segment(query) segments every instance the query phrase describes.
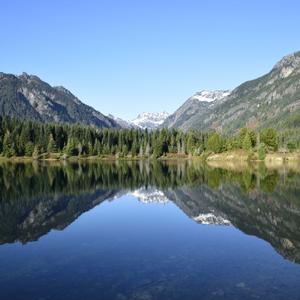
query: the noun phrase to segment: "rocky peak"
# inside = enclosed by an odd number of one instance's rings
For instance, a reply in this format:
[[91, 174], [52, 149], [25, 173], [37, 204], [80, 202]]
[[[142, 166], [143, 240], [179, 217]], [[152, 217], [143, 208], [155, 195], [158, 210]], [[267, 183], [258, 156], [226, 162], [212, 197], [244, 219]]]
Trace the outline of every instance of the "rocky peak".
[[29, 81], [42, 82], [42, 81], [38, 76], [34, 75], [29, 75], [28, 73], [24, 72], [22, 74], [18, 76], [18, 78], [24, 81], [31, 82]]
[[272, 72], [279, 72], [280, 76], [280, 77], [284, 78], [289, 76], [294, 70], [299, 69], [299, 73], [300, 71], [300, 51], [293, 53], [288, 55], [284, 57], [273, 67]]

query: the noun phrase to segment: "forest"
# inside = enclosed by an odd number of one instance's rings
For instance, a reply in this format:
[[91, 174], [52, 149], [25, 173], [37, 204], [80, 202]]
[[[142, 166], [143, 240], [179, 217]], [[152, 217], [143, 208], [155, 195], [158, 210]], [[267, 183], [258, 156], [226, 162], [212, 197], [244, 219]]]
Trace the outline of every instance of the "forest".
[[299, 137], [297, 129], [293, 130], [279, 131], [272, 128], [266, 128], [256, 131], [246, 128], [242, 128], [234, 135], [223, 135], [215, 131], [202, 131], [192, 130], [185, 132], [175, 129], [162, 129], [151, 131], [139, 129], [100, 129], [96, 127], [79, 125], [45, 123], [33, 121], [15, 119], [5, 116], [0, 118], [0, 154], [5, 157], [23, 157], [44, 158], [54, 153], [61, 155], [57, 157], [84, 157], [95, 156], [99, 157], [112, 156], [116, 158], [158, 158], [164, 156], [199, 156], [241, 149], [248, 152], [250, 156], [257, 152], [259, 159], [264, 159], [267, 152], [293, 152], [299, 148], [299, 140], [294, 137]]

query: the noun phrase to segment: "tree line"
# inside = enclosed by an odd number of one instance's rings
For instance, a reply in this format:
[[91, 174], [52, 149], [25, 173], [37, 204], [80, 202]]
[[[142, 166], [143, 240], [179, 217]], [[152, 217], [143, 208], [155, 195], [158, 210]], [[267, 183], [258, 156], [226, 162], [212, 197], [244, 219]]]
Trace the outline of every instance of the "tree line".
[[112, 155], [119, 158], [126, 157], [140, 157], [157, 158], [163, 155], [173, 154], [180, 155], [201, 155], [205, 153], [219, 153], [232, 150], [243, 149], [249, 152], [257, 151], [260, 158], [263, 159], [266, 152], [271, 151], [294, 151], [299, 148], [299, 141], [290, 139], [291, 135], [289, 132], [279, 132], [272, 128], [265, 128], [258, 132], [243, 127], [239, 132], [233, 135], [223, 135], [214, 131], [203, 131], [191, 130], [186, 132], [176, 129], [162, 129], [151, 131], [139, 129], [100, 129], [95, 127], [78, 125], [45, 123], [33, 121], [13, 119], [6, 116], [0, 118], [0, 154], [7, 157], [18, 156], [39, 157], [46, 154], [57, 153], [67, 156], [105, 156]]

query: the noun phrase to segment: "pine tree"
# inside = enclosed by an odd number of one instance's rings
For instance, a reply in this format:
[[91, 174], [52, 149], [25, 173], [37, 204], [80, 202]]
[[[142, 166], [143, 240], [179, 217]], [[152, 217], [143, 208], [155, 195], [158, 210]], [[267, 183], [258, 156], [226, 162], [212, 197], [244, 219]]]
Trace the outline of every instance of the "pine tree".
[[259, 145], [258, 152], [258, 156], [259, 160], [264, 160], [266, 156], [266, 148], [264, 143], [260, 143]]
[[208, 138], [207, 143], [207, 150], [211, 151], [215, 153], [219, 153], [221, 149], [221, 142], [220, 137], [218, 133], [214, 133]]
[[273, 151], [277, 151], [278, 149], [278, 136], [276, 130], [272, 128], [266, 128], [261, 132], [260, 137], [261, 142], [265, 144], [269, 149]]
[[94, 149], [95, 155], [101, 156], [100, 155], [102, 154], [101, 145], [101, 144], [98, 139], [97, 139], [95, 143]]
[[68, 140], [67, 144], [65, 148], [65, 152], [67, 155], [74, 156], [78, 155], [78, 149], [76, 147], [75, 140], [72, 138], [68, 139]]
[[148, 157], [150, 156], [150, 151], [151, 151], [149, 143], [147, 143], [145, 151], [145, 156]]
[[3, 141], [3, 153], [6, 157], [10, 157], [16, 155], [15, 146], [10, 132], [8, 131], [7, 131], [4, 136]]
[[242, 148], [247, 151], [250, 151], [252, 149], [252, 145], [251, 138], [248, 132], [246, 132], [244, 136], [244, 138], [242, 144]]
[[139, 157], [142, 158], [144, 156], [143, 151], [143, 147], [144, 146], [140, 145], [139, 153]]
[[30, 141], [26, 143], [25, 148], [25, 156], [27, 156], [31, 157], [33, 154], [34, 148], [34, 144]]
[[49, 153], [53, 153], [57, 152], [57, 149], [55, 141], [52, 134], [50, 134], [48, 139], [47, 152]]

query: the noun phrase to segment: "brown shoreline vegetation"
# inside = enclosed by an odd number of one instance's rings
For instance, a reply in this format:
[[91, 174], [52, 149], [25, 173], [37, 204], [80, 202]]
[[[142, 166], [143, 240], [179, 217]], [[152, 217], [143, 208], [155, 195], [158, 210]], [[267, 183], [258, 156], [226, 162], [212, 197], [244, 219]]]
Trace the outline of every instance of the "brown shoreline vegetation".
[[249, 166], [249, 164], [264, 163], [269, 168], [274, 168], [284, 166], [289, 166], [300, 169], [300, 152], [287, 153], [275, 152], [266, 154], [265, 159], [259, 161], [257, 152], [249, 152], [242, 150], [236, 150], [234, 151], [230, 151], [219, 153], [211, 153], [198, 156], [194, 156], [182, 154], [169, 154], [161, 156], [157, 158], [151, 157], [144, 157], [134, 156], [119, 157], [115, 155], [87, 156], [68, 156], [62, 153], [47, 153], [43, 154], [38, 157], [16, 156], [8, 157], [0, 156], [0, 161], [18, 162], [49, 161], [47, 162], [58, 161], [68, 161], [72, 162], [77, 161], [87, 161], [91, 162], [96, 161], [151, 161], [155, 160], [164, 161], [195, 161], [204, 162], [213, 167], [223, 167], [231, 169], [242, 169]]

